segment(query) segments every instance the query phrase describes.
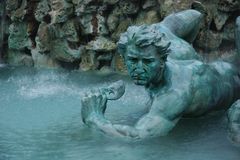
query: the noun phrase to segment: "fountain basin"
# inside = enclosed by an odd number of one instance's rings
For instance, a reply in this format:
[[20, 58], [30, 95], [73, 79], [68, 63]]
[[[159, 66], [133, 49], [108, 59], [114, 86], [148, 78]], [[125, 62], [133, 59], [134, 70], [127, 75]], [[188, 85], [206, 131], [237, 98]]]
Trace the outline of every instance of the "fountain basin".
[[135, 159], [142, 160], [203, 160], [239, 160], [240, 154], [240, 148], [232, 144], [227, 137], [227, 124], [226, 113], [222, 111], [214, 112], [202, 117], [191, 119], [182, 119], [168, 136], [138, 141], [130, 140], [125, 140], [107, 136], [97, 130], [90, 129], [81, 122], [81, 98], [84, 92], [92, 88], [107, 86], [112, 82], [122, 79], [126, 84], [126, 93], [122, 98], [116, 101], [110, 101], [105, 116], [115, 123], [120, 123], [132, 125], [148, 110], [144, 104], [148, 102], [148, 97], [143, 88], [134, 85], [132, 81], [126, 76], [114, 73], [103, 74], [97, 73], [60, 70], [47, 70], [41, 69], [20, 67], [16, 68], [7, 66], [8, 67], [0, 68], [0, 160], [88, 160], [97, 160], [101, 159], [108, 160], [131, 160]]

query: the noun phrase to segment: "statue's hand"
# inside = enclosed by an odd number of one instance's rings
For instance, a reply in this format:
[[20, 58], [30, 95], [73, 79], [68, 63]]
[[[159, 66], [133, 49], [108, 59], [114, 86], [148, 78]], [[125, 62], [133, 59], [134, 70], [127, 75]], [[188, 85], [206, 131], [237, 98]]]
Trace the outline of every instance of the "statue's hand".
[[106, 95], [108, 100], [116, 100], [123, 96], [123, 95], [125, 92], [125, 85], [123, 81], [122, 80], [118, 80], [120, 81], [117, 81], [111, 84], [107, 87], [101, 89], [101, 92]]
[[84, 97], [83, 97], [81, 102], [82, 104], [81, 115], [82, 113], [82, 119], [85, 124], [90, 125], [93, 123], [95, 123], [96, 119], [103, 118], [106, 108], [107, 98], [108, 97], [99, 90], [93, 90], [88, 93], [86, 93]]
[[120, 98], [124, 94], [125, 90], [125, 84], [123, 83], [124, 82], [120, 80], [118, 81], [113, 83], [107, 87], [101, 88], [102, 89], [93, 90], [85, 94], [82, 99], [81, 104], [82, 102], [82, 107], [81, 111], [82, 117], [83, 122], [88, 125], [96, 124], [98, 122], [106, 122], [106, 120], [104, 117], [104, 112], [105, 114], [107, 100], [116, 100]]

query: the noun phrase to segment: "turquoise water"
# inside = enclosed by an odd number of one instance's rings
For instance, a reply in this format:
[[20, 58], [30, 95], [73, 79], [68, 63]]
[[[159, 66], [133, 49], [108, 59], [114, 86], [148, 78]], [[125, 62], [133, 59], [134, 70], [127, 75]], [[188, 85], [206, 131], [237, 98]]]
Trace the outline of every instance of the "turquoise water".
[[240, 160], [240, 148], [230, 143], [227, 138], [226, 115], [224, 112], [213, 113], [206, 116], [194, 119], [182, 119], [177, 126], [168, 136], [140, 141], [135, 141], [119, 139], [107, 136], [96, 130], [90, 129], [82, 124], [80, 114], [81, 107], [80, 102], [82, 94], [90, 88], [95, 88], [101, 86], [106, 86], [110, 83], [122, 79], [126, 82], [126, 93], [119, 101], [110, 102], [105, 115], [115, 123], [134, 124], [138, 118], [146, 112], [144, 104], [148, 101], [147, 94], [143, 88], [134, 85], [127, 77], [116, 74], [82, 73], [76, 71], [52, 70], [44, 70], [29, 68], [19, 68], [10, 67], [6, 68], [0, 68], [0, 160], [204, 160]]

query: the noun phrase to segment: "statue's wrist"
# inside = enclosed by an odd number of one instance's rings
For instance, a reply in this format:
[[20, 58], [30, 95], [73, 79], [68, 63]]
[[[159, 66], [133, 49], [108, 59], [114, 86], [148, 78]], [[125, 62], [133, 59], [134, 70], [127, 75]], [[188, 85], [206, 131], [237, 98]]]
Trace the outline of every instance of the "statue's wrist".
[[98, 125], [100, 123], [107, 123], [107, 121], [104, 116], [105, 115], [101, 115], [96, 113], [92, 113], [85, 121], [85, 123], [89, 126]]

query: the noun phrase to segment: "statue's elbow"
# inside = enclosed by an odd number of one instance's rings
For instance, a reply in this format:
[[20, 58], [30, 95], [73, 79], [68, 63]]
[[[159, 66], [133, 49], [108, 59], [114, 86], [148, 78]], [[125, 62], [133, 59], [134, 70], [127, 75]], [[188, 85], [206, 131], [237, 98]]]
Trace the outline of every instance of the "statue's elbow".
[[173, 128], [169, 129], [166, 129], [168, 128], [156, 130], [156, 128], [154, 128], [152, 129], [140, 130], [138, 134], [138, 137], [141, 139], [152, 138], [156, 137], [160, 137], [168, 135], [169, 133], [172, 129]]

